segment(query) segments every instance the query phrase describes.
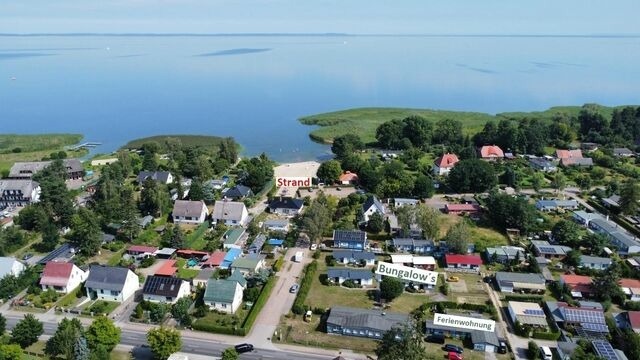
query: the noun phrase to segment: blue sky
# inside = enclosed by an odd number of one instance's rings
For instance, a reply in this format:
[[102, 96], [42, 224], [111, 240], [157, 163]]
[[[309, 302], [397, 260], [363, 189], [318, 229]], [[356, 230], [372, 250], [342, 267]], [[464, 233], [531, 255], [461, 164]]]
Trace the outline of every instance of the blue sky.
[[134, 32], [197, 33], [319, 33], [326, 32], [416, 34], [539, 34], [640, 34], [640, 23], [636, 19], [640, 5], [638, 0], [597, 1], [593, 0], [407, 0], [197, 0], [0, 0], [0, 33], [75, 32], [108, 32], [113, 33]]

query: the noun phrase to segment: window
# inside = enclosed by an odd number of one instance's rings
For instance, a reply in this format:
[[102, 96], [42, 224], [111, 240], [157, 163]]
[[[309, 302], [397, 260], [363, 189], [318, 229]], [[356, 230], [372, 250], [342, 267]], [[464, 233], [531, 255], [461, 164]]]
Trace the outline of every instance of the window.
[[100, 289], [100, 294], [104, 294], [104, 290], [102, 289]]
[[110, 292], [111, 296], [117, 296], [121, 293], [118, 291], [113, 291], [113, 290]]
[[171, 302], [172, 301], [172, 297], [167, 296], [166, 298], [165, 296], [165, 298], [167, 302]]

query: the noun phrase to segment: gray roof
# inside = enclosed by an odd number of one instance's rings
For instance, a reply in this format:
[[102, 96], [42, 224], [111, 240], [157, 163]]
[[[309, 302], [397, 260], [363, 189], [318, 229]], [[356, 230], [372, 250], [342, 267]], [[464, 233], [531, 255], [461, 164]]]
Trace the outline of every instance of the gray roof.
[[342, 267], [327, 268], [327, 274], [329, 278], [342, 278], [354, 280], [368, 280], [373, 278], [373, 274], [370, 270], [364, 269], [353, 269]]
[[539, 167], [548, 168], [556, 167], [554, 166], [556, 165], [552, 162], [543, 158], [533, 158], [529, 159], [529, 162]]
[[564, 255], [573, 249], [567, 246], [557, 245], [551, 245], [548, 241], [540, 240], [532, 240], [531, 243], [540, 254]]
[[147, 215], [139, 219], [138, 220], [138, 224], [143, 227], [145, 227], [151, 223], [154, 219], [153, 216], [149, 215]]
[[495, 252], [499, 256], [506, 256], [509, 258], [514, 258], [520, 254], [520, 259], [524, 260], [525, 251], [521, 248], [510, 246], [500, 246], [502, 247], [486, 248], [486, 253], [491, 257]]
[[30, 197], [32, 192], [35, 188], [39, 187], [39, 183], [35, 181], [28, 179], [2, 179], [0, 182], [0, 195], [5, 191], [13, 190], [14, 191], [19, 191], [26, 197]]
[[540, 200], [536, 202], [536, 207], [541, 208], [566, 208], [577, 207], [579, 203], [575, 200]]
[[484, 343], [496, 346], [500, 346], [498, 338], [495, 332], [483, 331], [476, 330], [471, 332], [471, 340], [473, 344], [480, 344]]
[[289, 220], [287, 219], [269, 219], [271, 220], [266, 220], [263, 225], [266, 227], [283, 227], [288, 225], [289, 224]]
[[497, 272], [495, 275], [497, 281], [499, 285], [502, 284], [508, 285], [510, 283], [518, 283], [541, 284], [545, 284], [545, 279], [541, 274], [535, 273], [524, 273], [502, 272]]
[[370, 260], [375, 259], [375, 254], [370, 252], [364, 251], [339, 250], [334, 250], [332, 254], [333, 258], [337, 259], [348, 258], [346, 259], [362, 260], [362, 259], [366, 260]]
[[250, 250], [260, 251], [264, 245], [266, 241], [266, 235], [264, 234], [260, 234], [255, 237], [255, 238], [249, 247]]
[[145, 180], [150, 179], [158, 182], [167, 183], [171, 174], [170, 172], [164, 171], [142, 171], [138, 174], [137, 178], [137, 182], [141, 184], [144, 183]]
[[423, 239], [401, 238], [393, 238], [392, 241], [393, 246], [415, 246], [413, 247], [420, 246], [434, 246], [434, 242], [431, 240]]
[[304, 201], [301, 199], [296, 199], [289, 197], [278, 197], [273, 199], [272, 199], [268, 206], [271, 210], [280, 209], [289, 209], [298, 210], [302, 209], [304, 205]]
[[393, 313], [386, 313], [375, 310], [360, 309], [338, 306], [332, 306], [329, 316], [327, 320], [327, 324], [350, 328], [363, 328], [377, 330], [383, 332], [387, 331], [396, 326], [400, 325], [408, 320], [409, 316], [405, 314]]
[[110, 290], [118, 291], [122, 291], [126, 281], [128, 274], [130, 271], [128, 268], [97, 265], [98, 266], [91, 266], [88, 278], [85, 284], [86, 288]]
[[226, 197], [231, 198], [241, 198], [252, 195], [251, 194], [251, 190], [249, 187], [242, 185], [236, 185], [228, 190], [222, 194]]
[[382, 214], [384, 214], [385, 210], [383, 205], [376, 196], [369, 196], [363, 205], [363, 211], [367, 211], [369, 209], [373, 206]]
[[414, 205], [419, 203], [419, 200], [415, 199], [405, 198], [395, 198], [394, 201], [395, 204], [404, 205]]
[[634, 154], [630, 149], [626, 148], [614, 148], [613, 150], [613, 154], [617, 156], [624, 155], [632, 155]]
[[333, 237], [333, 241], [344, 241], [365, 242], [366, 240], [366, 232], [358, 230], [334, 230]]
[[580, 263], [582, 264], [586, 263], [593, 264], [609, 264], [609, 266], [612, 262], [611, 258], [599, 257], [589, 256], [585, 255], [581, 255], [580, 258]]
[[614, 194], [607, 198], [603, 198], [602, 200], [605, 204], [616, 207], [619, 207], [619, 204], [621, 199], [619, 195]]
[[211, 278], [213, 274], [214, 274], [216, 270], [212, 268], [201, 269], [200, 272], [192, 279], [195, 280], [200, 280], [205, 281]]
[[241, 221], [243, 212], [246, 208], [244, 203], [240, 202], [228, 201], [216, 201], [212, 214], [212, 218], [222, 220], [224, 221], [229, 220]]
[[206, 207], [203, 201], [176, 200], [173, 209], [172, 214], [174, 218], [178, 216], [183, 217], [199, 217], [202, 211], [203, 207]]
[[[41, 161], [37, 162], [18, 162], [14, 163], [10, 170], [9, 175], [10, 178], [21, 178], [30, 177], [34, 174], [41, 171], [52, 163], [52, 161]], [[63, 159], [63, 165], [66, 169], [68, 173], [76, 172], [80, 172], [84, 170], [81, 162], [77, 159]]]

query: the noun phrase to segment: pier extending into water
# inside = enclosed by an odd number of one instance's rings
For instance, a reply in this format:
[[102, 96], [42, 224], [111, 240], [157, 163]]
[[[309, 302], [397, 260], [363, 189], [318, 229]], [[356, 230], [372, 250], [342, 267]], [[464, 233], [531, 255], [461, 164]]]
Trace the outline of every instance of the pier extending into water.
[[93, 148], [103, 144], [99, 142], [86, 142], [81, 144], [80, 144], [69, 147], [68, 146], [68, 150], [74, 151], [82, 148]]

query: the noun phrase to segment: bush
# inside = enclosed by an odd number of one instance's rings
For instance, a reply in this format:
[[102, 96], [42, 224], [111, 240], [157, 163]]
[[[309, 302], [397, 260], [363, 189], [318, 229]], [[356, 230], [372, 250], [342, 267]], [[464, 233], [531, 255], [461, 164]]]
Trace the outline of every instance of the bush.
[[222, 326], [207, 322], [201, 321], [196, 321], [192, 326], [193, 330], [204, 331], [214, 333], [224, 334], [231, 335], [245, 336], [246, 332], [244, 328], [238, 328], [234, 329], [233, 327], [226, 326]]
[[542, 332], [534, 331], [532, 335], [532, 337], [536, 339], [551, 340], [558, 340], [561, 334], [560, 332]]
[[322, 274], [319, 276], [319, 280], [321, 284], [327, 286], [331, 285], [331, 282], [330, 282], [327, 274]]
[[292, 307], [292, 311], [296, 314], [301, 315], [305, 313], [304, 303], [308, 294], [310, 290], [313, 279], [317, 270], [317, 261], [315, 260], [306, 266], [304, 272], [303, 276], [298, 293], [295, 299]]
[[354, 280], [349, 279], [347, 280], [345, 280], [341, 285], [347, 288], [359, 288], [362, 287], [353, 281]]
[[527, 358], [530, 360], [535, 360], [540, 358], [540, 350], [538, 345], [533, 341], [529, 341], [527, 351]]
[[505, 295], [505, 300], [508, 301], [532, 302], [538, 303], [544, 300], [542, 295], [536, 295], [532, 294], [526, 295], [506, 294], [508, 295]]
[[325, 257], [325, 261], [326, 265], [331, 267], [336, 265], [336, 261], [335, 258], [331, 255], [329, 255]]
[[313, 313], [319, 315], [324, 315], [322, 314], [326, 313], [326, 309], [318, 307], [314, 307], [312, 310]]
[[284, 256], [282, 256], [274, 263], [273, 267], [273, 271], [275, 272], [279, 272], [281, 269], [283, 265], [284, 261]]
[[318, 249], [316, 250], [315, 251], [313, 255], [312, 254], [313, 259], [319, 259], [321, 255], [321, 251], [322, 250]]
[[152, 266], [155, 262], [155, 258], [153, 257], [146, 257], [148, 258], [144, 258], [140, 263], [140, 267], [142, 268], [146, 268]]

